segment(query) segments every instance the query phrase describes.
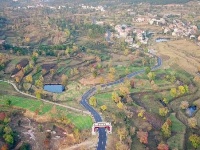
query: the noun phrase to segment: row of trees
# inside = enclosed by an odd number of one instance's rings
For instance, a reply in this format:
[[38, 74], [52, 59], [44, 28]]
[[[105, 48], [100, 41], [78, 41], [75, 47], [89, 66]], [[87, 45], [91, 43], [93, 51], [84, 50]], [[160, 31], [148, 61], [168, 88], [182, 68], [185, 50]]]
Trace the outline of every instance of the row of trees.
[[173, 97], [177, 97], [183, 95], [184, 95], [184, 94], [189, 92], [189, 89], [187, 85], [181, 86], [183, 85], [179, 86], [177, 87], [179, 88], [171, 88], [170, 93], [171, 96]]
[[13, 146], [15, 137], [13, 136], [15, 136], [13, 131], [9, 124], [10, 120], [10, 118], [6, 117], [5, 118], [3, 121], [0, 121], [0, 137], [3, 138], [6, 144], [2, 146], [1, 150], [3, 148], [5, 148], [6, 150], [10, 149], [8, 148]]

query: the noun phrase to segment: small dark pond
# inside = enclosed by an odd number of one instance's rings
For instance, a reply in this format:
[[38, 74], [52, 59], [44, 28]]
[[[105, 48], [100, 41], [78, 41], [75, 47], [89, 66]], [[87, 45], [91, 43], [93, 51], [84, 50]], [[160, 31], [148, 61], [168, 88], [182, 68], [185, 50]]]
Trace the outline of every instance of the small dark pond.
[[56, 93], [60, 93], [64, 91], [65, 89], [65, 87], [63, 85], [59, 84], [45, 84], [47, 85], [43, 85], [45, 86], [43, 87], [45, 91]]
[[186, 109], [186, 114], [190, 117], [192, 117], [195, 112], [197, 111], [197, 107], [195, 106], [191, 106]]

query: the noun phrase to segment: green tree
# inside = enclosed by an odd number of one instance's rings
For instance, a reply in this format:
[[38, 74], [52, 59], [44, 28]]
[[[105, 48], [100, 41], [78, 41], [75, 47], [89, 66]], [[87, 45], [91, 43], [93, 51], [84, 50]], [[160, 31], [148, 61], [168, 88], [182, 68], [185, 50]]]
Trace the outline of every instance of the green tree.
[[148, 66], [145, 70], [146, 75], [147, 74], [151, 72], [151, 68], [149, 67]]
[[7, 144], [12, 145], [14, 142], [13, 136], [9, 134], [4, 134], [3, 137], [6, 143], [9, 143]]
[[34, 63], [35, 65], [38, 58], [38, 53], [37, 52], [33, 52], [32, 56], [31, 57], [31, 58]]
[[11, 106], [12, 101], [8, 98], [6, 100], [6, 104], [7, 106]]
[[189, 89], [187, 85], [184, 85], [185, 92], [188, 93], [189, 91]]
[[12, 130], [9, 126], [5, 126], [4, 130], [3, 130], [5, 134], [12, 134]]
[[150, 81], [155, 79], [155, 75], [156, 76], [154, 72], [149, 72], [147, 75]]
[[200, 145], [200, 137], [196, 134], [194, 134], [190, 136], [189, 139], [189, 140], [192, 144], [192, 145], [195, 149], [199, 147]]
[[168, 104], [169, 102], [170, 101], [166, 98], [164, 98], [163, 101], [165, 104]]

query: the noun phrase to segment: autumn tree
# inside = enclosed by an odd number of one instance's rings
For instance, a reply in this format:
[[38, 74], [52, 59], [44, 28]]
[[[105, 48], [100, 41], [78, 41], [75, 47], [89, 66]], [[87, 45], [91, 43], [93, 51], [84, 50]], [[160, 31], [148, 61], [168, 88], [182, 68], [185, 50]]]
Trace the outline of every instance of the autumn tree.
[[32, 56], [31, 57], [31, 58], [34, 63], [35, 65], [38, 58], [38, 53], [37, 52], [33, 52]]
[[80, 132], [76, 127], [73, 131], [73, 135], [74, 135], [76, 141], [79, 142], [80, 138]]
[[176, 97], [177, 96], [177, 92], [176, 88], [171, 88], [170, 93], [170, 94], [172, 97]]
[[35, 85], [38, 87], [42, 88], [43, 86], [43, 82], [42, 84], [41, 79], [40, 81], [39, 79], [35, 81]]
[[32, 75], [28, 75], [27, 77], [26, 75], [26, 82], [32, 83], [33, 81]]
[[108, 78], [111, 82], [112, 81], [116, 78], [115, 77], [112, 73], [108, 73]]
[[109, 73], [114, 74], [115, 74], [116, 71], [115, 68], [112, 67], [109, 69]]
[[129, 89], [127, 88], [129, 87], [121, 86], [119, 89], [120, 95], [124, 96], [125, 97], [130, 93]]
[[170, 119], [166, 119], [168, 120], [162, 125], [161, 130], [165, 138], [166, 136], [167, 138], [171, 136], [171, 120]]
[[121, 96], [120, 98], [117, 92], [113, 92], [112, 95], [112, 100], [116, 103], [117, 103], [121, 100]]
[[103, 83], [101, 84], [105, 83], [105, 79], [102, 77], [99, 78], [100, 83]]
[[122, 142], [122, 140], [126, 138], [127, 134], [126, 128], [124, 127], [120, 128], [118, 128], [117, 131], [118, 137], [119, 135], [120, 142]]
[[141, 130], [140, 129], [137, 133], [137, 138], [139, 138], [140, 142], [146, 144], [148, 144], [148, 132], [145, 132]]
[[157, 150], [169, 150], [169, 146], [168, 145], [164, 143], [160, 143], [157, 148]]
[[186, 109], [190, 106], [189, 105], [188, 101], [182, 101], [180, 105], [180, 108], [182, 109]]
[[35, 91], [35, 95], [37, 99], [41, 99], [43, 93], [42, 89], [36, 89]]
[[144, 118], [145, 111], [146, 110], [142, 109], [140, 111], [139, 109], [138, 116], [139, 117]]
[[179, 95], [181, 95], [185, 94], [186, 90], [185, 90], [184, 86], [179, 86], [178, 89]]
[[148, 77], [150, 81], [155, 79], [155, 75], [156, 76], [154, 72], [150, 72], [147, 74], [147, 78]]
[[130, 53], [129, 49], [125, 49], [124, 52], [125, 57], [126, 56]]
[[131, 88], [134, 88], [135, 87], [135, 83], [134, 80], [131, 80], [130, 83]]
[[62, 74], [61, 79], [61, 81], [62, 85], [66, 86], [67, 85], [68, 77], [64, 74]]
[[194, 128], [196, 128], [197, 124], [197, 119], [193, 117], [194, 118], [190, 118], [188, 119], [188, 123], [189, 127]]
[[50, 69], [50, 73], [52, 77], [55, 73], [55, 69]]
[[100, 107], [101, 111], [105, 111], [107, 108], [107, 106], [105, 105], [103, 105]]
[[97, 99], [93, 96], [89, 98], [89, 104], [92, 106], [96, 107], [97, 101]]
[[117, 103], [117, 107], [120, 109], [123, 109], [124, 107], [123, 103], [120, 101]]
[[159, 108], [159, 115], [162, 116], [166, 116], [169, 111], [167, 107], [162, 107], [164, 108]]
[[1, 150], [9, 150], [9, 148], [7, 144], [4, 144], [1, 148]]
[[136, 128], [132, 126], [130, 128], [130, 133], [131, 135], [135, 135], [135, 132]]
[[200, 136], [196, 135], [198, 134], [193, 134], [189, 137], [189, 141], [193, 144], [192, 145], [196, 150], [200, 145]]
[[116, 142], [115, 146], [115, 150], [129, 150], [131, 148], [127, 148], [129, 147], [123, 143], [119, 141], [117, 142]]

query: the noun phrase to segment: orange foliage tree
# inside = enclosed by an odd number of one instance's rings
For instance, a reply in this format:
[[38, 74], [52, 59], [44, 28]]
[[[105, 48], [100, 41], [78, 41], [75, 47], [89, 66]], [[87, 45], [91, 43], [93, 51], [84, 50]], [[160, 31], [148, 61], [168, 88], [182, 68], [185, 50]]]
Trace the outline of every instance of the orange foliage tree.
[[169, 150], [169, 146], [167, 144], [161, 143], [160, 143], [157, 148], [157, 150]]
[[137, 136], [139, 139], [141, 143], [147, 144], [148, 142], [148, 132], [145, 132], [140, 130], [140, 131], [137, 132]]

